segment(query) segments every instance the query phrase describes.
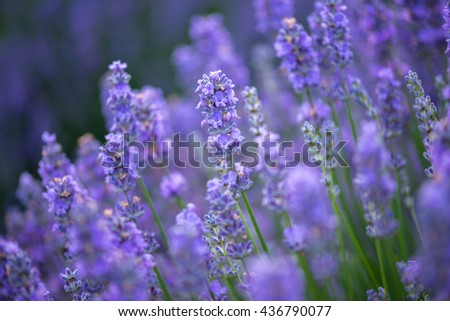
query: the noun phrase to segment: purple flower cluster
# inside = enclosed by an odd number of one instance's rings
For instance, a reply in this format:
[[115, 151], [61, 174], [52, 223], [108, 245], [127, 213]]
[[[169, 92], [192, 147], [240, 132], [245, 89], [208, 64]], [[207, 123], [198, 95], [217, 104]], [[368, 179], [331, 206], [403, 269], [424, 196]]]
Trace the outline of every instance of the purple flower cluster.
[[235, 51], [233, 42], [229, 33], [223, 25], [223, 16], [219, 14], [212, 14], [205, 16], [195, 16], [191, 19], [191, 23], [189, 33], [192, 43], [190, 46], [186, 45], [177, 48], [173, 55], [173, 60], [183, 84], [188, 92], [192, 92], [192, 87], [196, 80], [200, 76], [207, 70], [222, 70], [233, 79], [238, 86], [242, 87], [247, 84], [249, 76], [248, 71], [241, 56]]
[[253, 6], [255, 11], [256, 25], [256, 30], [262, 33], [270, 35], [275, 34], [279, 29], [281, 25], [282, 20], [288, 17], [292, 17], [294, 12], [294, 0], [253, 0]]
[[[435, 88], [427, 87], [446, 63], [443, 37], [427, 35], [436, 28], [442, 9], [447, 20], [449, 8], [443, 2], [347, 0], [316, 0], [305, 29], [294, 17], [294, 0], [254, 0], [257, 29], [266, 35], [248, 57], [255, 71], [251, 79], [260, 87], [249, 86], [248, 70], [224, 24], [221, 14], [193, 17], [189, 33], [193, 44], [176, 49], [173, 58], [187, 94], [164, 96], [161, 89], [149, 85], [132, 89], [126, 63], [114, 60], [102, 81], [102, 100], [108, 131], [102, 142], [89, 133], [80, 137], [75, 153], [65, 152], [54, 134], [43, 133], [42, 157], [38, 170], [40, 182], [28, 173], [22, 174], [16, 194], [18, 203], [6, 211], [6, 235], [0, 237], [0, 299], [7, 300], [320, 300], [422, 300], [450, 298], [449, 249], [450, 142], [449, 77], [437, 76]], [[196, 153], [198, 135], [187, 136], [188, 151], [180, 155], [208, 162], [181, 168], [176, 160], [178, 136], [198, 130], [205, 127], [206, 149]], [[413, 71], [406, 74], [406, 86], [397, 80], [406, 73], [405, 66], [425, 75], [423, 83]], [[408, 110], [404, 89], [411, 91], [413, 115]], [[170, 162], [164, 169], [149, 164], [149, 159]], [[350, 32], [350, 22], [356, 22], [354, 51]], [[248, 122], [239, 119], [241, 106], [248, 114]], [[276, 57], [280, 58], [282, 68], [276, 70]], [[410, 42], [411, 49], [403, 46], [405, 36]], [[431, 164], [426, 177], [421, 170]], [[243, 100], [238, 101], [236, 86]], [[254, 141], [244, 142], [244, 135]], [[354, 140], [347, 144], [349, 133]], [[419, 131], [425, 133], [423, 143]]]
[[[423, 141], [426, 151], [423, 156], [428, 160], [430, 160], [430, 149], [432, 144], [433, 130], [437, 123], [437, 108], [431, 100], [431, 96], [425, 96], [425, 92], [422, 86], [422, 83], [416, 72], [409, 71], [407, 76], [405, 78], [407, 81], [407, 86], [414, 101], [413, 108], [416, 113], [416, 117], [418, 122], [418, 127], [420, 131], [425, 133], [426, 135]], [[432, 166], [425, 170], [425, 172], [429, 177], [433, 176], [434, 171]]]
[[5, 240], [0, 237], [0, 298], [2, 301], [9, 300], [16, 300], [20, 301], [27, 300], [44, 300], [45, 298], [46, 290], [39, 277], [38, 270], [32, 266], [32, 263], [26, 252], [19, 248], [15, 242]]
[[231, 160], [232, 156], [239, 147], [243, 138], [240, 131], [236, 126], [236, 119], [238, 118], [236, 110], [236, 104], [238, 100], [233, 89], [234, 85], [232, 82], [221, 70], [210, 72], [209, 76], [205, 74], [198, 82], [198, 86], [195, 92], [199, 92], [200, 101], [197, 106], [201, 111], [204, 118], [201, 125], [208, 125], [208, 147], [214, 154], [218, 156], [218, 168], [226, 167]]
[[277, 57], [282, 59], [281, 67], [287, 71], [289, 79], [294, 89], [298, 91], [315, 87], [319, 84], [320, 76], [320, 70], [318, 64], [318, 57], [313, 45], [312, 39], [300, 24], [297, 23], [295, 18], [284, 18], [274, 45]]
[[341, 0], [326, 0], [315, 2], [315, 9], [308, 19], [312, 32], [312, 37], [319, 53], [319, 59], [324, 66], [343, 68], [350, 64], [353, 59], [353, 51], [349, 26], [349, 21], [345, 13], [347, 7], [343, 4]]
[[376, 88], [376, 96], [380, 105], [379, 116], [382, 128], [384, 139], [388, 140], [398, 136], [402, 133], [403, 126], [409, 114], [402, 99], [401, 88], [400, 82], [396, 78], [392, 69], [388, 68], [384, 68], [379, 71], [378, 76], [378, 80]]
[[373, 122], [367, 122], [362, 124], [362, 132], [355, 157], [355, 162], [358, 169], [358, 173], [355, 181], [361, 192], [360, 194], [366, 211], [365, 218], [367, 222], [367, 234], [373, 238], [386, 238], [393, 234], [397, 229], [397, 223], [393, 217], [393, 213], [388, 209], [389, 203], [395, 188], [395, 183], [386, 167], [390, 161], [390, 156], [379, 134], [376, 124]]

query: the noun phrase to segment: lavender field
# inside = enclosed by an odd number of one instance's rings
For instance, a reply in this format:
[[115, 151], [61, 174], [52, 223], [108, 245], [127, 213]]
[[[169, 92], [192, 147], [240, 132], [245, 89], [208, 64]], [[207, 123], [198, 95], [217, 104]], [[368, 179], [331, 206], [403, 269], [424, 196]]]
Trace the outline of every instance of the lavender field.
[[84, 301], [115, 300], [186, 300], [199, 301], [250, 300], [283, 301], [317, 300], [421, 300], [450, 300], [450, 96], [450, 2], [439, 0], [351, 0], [145, 1], [77, 1], [63, 6], [52, 0], [44, 0], [26, 8], [12, 2], [0, 4], [0, 58], [2, 65], [0, 115], [1, 151], [4, 159], [0, 171], [0, 220], [0, 291], [0, 300], [65, 300]]

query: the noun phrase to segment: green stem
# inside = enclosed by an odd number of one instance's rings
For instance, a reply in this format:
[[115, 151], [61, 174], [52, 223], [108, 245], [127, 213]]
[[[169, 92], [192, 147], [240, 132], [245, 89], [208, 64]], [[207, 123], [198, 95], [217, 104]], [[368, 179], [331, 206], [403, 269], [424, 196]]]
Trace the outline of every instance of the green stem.
[[169, 243], [168, 238], [161, 221], [157, 213], [152, 200], [150, 194], [143, 181], [141, 177], [140, 179], [139, 177], [138, 182], [145, 199], [149, 206], [152, 213], [154, 219], [160, 231], [161, 235], [163, 239], [166, 244], [167, 248], [169, 248]]
[[346, 82], [344, 71], [342, 67], [341, 69], [341, 75], [343, 86], [345, 97], [346, 95], [345, 101], [345, 105], [347, 114], [351, 127], [353, 137], [355, 144], [356, 146], [358, 142], [357, 132], [353, 117], [351, 111], [351, 109], [348, 94], [349, 96], [347, 81]]
[[393, 208], [397, 209], [393, 212], [397, 215], [395, 215], [399, 220], [400, 221], [400, 225], [398, 233], [398, 239], [400, 247], [401, 255], [403, 259], [406, 259], [408, 255], [408, 250], [406, 242], [406, 223], [402, 209], [401, 192], [401, 184], [398, 173], [396, 173], [397, 188], [396, 195], [396, 206]]
[[414, 205], [410, 209], [414, 224], [421, 240], [421, 243], [424, 244], [424, 240], [423, 235], [421, 231], [421, 230], [417, 217]]
[[252, 235], [251, 231], [249, 227], [246, 219], [238, 203], [236, 203], [236, 207], [243, 222], [247, 233], [246, 233], [248, 237], [253, 245], [257, 254], [261, 253], [260, 252], [259, 249], [256, 244]]
[[298, 253], [297, 255], [298, 263], [300, 267], [303, 271], [308, 284], [311, 288], [314, 295], [314, 300], [319, 300], [322, 298], [321, 293], [320, 287], [318, 285], [311, 270], [308, 262], [304, 254], [302, 253]]
[[244, 190], [241, 194], [248, 213], [254, 227], [259, 240], [264, 251], [264, 252], [268, 254], [269, 252], [268, 248], [262, 233], [260, 229], [256, 219], [254, 215], [254, 213], [247, 196], [245, 191]]
[[380, 240], [376, 240], [375, 243], [376, 250], [379, 263], [379, 267], [381, 272], [383, 288], [388, 295], [389, 291], [388, 288], [388, 284], [386, 275], [383, 260], [381, 250], [381, 245]]
[[167, 301], [172, 301], [172, 298], [165, 282], [161, 275], [157, 266], [156, 265], [153, 269], [154, 272], [157, 278], [159, 284], [164, 296]]
[[179, 208], [182, 210], [186, 208], [186, 204], [183, 199], [179, 196], [177, 196], [176, 195], [175, 200]]
[[[372, 281], [376, 286], [377, 280], [369, 262], [363, 249], [362, 248], [354, 231], [345, 218], [341, 210], [340, 209], [335, 196], [331, 190], [328, 186], [328, 195], [332, 202], [333, 211], [337, 215], [337, 219], [342, 221], [347, 232], [351, 240], [357, 251], [359, 256], [369, 275]], [[326, 175], [326, 169], [321, 165], [324, 175]], [[331, 186], [335, 183], [331, 180]]]
[[337, 231], [339, 241], [339, 245], [340, 251], [344, 264], [345, 274], [349, 299], [351, 301], [353, 298], [353, 291], [352, 278], [348, 260], [347, 261], [347, 256], [345, 250], [345, 246], [340, 224], [338, 224]]

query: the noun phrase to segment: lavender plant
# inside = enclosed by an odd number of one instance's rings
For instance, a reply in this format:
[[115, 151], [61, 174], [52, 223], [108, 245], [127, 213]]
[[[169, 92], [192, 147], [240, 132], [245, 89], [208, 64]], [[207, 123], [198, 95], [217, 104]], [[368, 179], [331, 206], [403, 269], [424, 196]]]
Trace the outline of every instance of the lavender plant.
[[[38, 180], [27, 171], [20, 176], [16, 193], [18, 204], [6, 211], [6, 234], [0, 237], [0, 300], [372, 300], [450, 300], [449, 252], [450, 130], [448, 62], [449, 3], [412, 1], [312, 0], [313, 10], [305, 20], [296, 14], [293, 0], [254, 0], [255, 30], [263, 35], [249, 56], [241, 51], [243, 47], [225, 27], [231, 17], [217, 13], [193, 16], [189, 30], [191, 44], [175, 48], [172, 58], [185, 93], [166, 94], [158, 87], [146, 85], [133, 89], [126, 62], [114, 61], [101, 81], [101, 100], [107, 131], [103, 140], [87, 133], [80, 138], [75, 152], [61, 146], [65, 135], [44, 133]], [[195, 141], [180, 141], [180, 133], [192, 133]], [[190, 161], [183, 167], [181, 160], [169, 162], [180, 155]], [[247, 113], [247, 121], [240, 120], [241, 108]], [[142, 72], [156, 72], [137, 65]]]

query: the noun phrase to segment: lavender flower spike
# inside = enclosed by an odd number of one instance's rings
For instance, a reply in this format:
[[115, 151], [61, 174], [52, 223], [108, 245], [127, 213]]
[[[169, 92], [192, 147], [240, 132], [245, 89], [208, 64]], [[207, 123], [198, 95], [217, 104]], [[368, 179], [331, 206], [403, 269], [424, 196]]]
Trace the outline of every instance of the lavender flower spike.
[[283, 18], [292, 17], [294, 14], [294, 0], [253, 0], [253, 7], [255, 11], [256, 24], [256, 28], [258, 32], [263, 33], [269, 35], [275, 34], [279, 29], [281, 25]]
[[295, 18], [284, 18], [274, 45], [277, 57], [282, 58], [281, 67], [287, 71], [289, 79], [294, 89], [298, 91], [315, 87], [319, 84], [320, 76], [320, 71], [318, 63], [318, 57], [316, 52], [313, 47], [313, 43], [311, 38], [301, 25], [297, 23]]
[[390, 160], [390, 156], [381, 138], [378, 134], [378, 130], [375, 122], [365, 122], [362, 126], [362, 134], [357, 147], [357, 152], [355, 156], [355, 162], [358, 170], [355, 182], [361, 190], [361, 196], [364, 206], [366, 212], [365, 217], [368, 224], [367, 229], [367, 233], [370, 237], [377, 238], [385, 238], [393, 234], [397, 228], [397, 224], [394, 219], [392, 214], [388, 209], [389, 202], [395, 189], [395, 183], [393, 179], [389, 174], [387, 170]]
[[44, 295], [47, 292], [39, 277], [37, 269], [31, 265], [32, 263], [25, 251], [19, 248], [15, 242], [5, 240], [0, 237], [0, 300], [44, 300]]
[[327, 67], [331, 61], [331, 66], [340, 68], [344, 68], [352, 62], [353, 58], [353, 50], [351, 42], [351, 37], [349, 27], [349, 21], [345, 14], [347, 7], [343, 4], [341, 0], [325, 0], [316, 2], [315, 12], [309, 18], [310, 27], [313, 32], [313, 37], [321, 56], [320, 59]]
[[201, 111], [204, 118], [202, 125], [208, 125], [208, 131], [209, 135], [208, 142], [209, 149], [215, 149], [219, 157], [218, 164], [218, 170], [227, 166], [231, 157], [239, 147], [243, 137], [240, 131], [236, 126], [236, 118], [238, 118], [236, 111], [236, 104], [238, 100], [235, 96], [234, 85], [221, 70], [210, 72], [209, 75], [204, 74], [202, 78], [198, 82], [198, 86], [195, 92], [199, 92], [200, 101], [197, 106]]
[[[413, 108], [416, 113], [416, 117], [419, 123], [418, 128], [427, 135], [423, 141], [426, 150], [423, 156], [428, 160], [430, 160], [430, 149], [432, 144], [433, 130], [437, 123], [437, 119], [436, 115], [437, 111], [436, 107], [431, 100], [430, 96], [426, 96], [421, 81], [418, 77], [417, 73], [413, 72], [410, 70], [405, 78], [407, 81], [407, 86], [414, 100]], [[429, 177], [433, 177], [433, 167], [425, 169], [425, 172]]]
[[445, 6], [443, 11], [443, 15], [445, 22], [443, 26], [444, 31], [447, 33], [447, 38], [446, 40], [447, 44], [447, 48], [445, 53], [449, 53], [450, 51], [450, 9], [450, 2], [448, 2]]

